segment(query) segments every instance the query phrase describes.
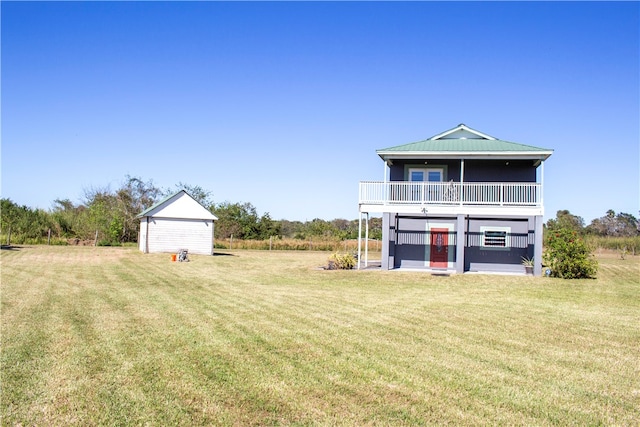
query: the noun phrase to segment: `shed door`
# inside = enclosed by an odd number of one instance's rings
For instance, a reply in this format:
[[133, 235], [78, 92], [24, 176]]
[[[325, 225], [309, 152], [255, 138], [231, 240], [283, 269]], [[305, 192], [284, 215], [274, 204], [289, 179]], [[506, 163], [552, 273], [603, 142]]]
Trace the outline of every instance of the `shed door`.
[[430, 259], [430, 266], [433, 268], [448, 268], [448, 238], [449, 230], [446, 228], [431, 228]]

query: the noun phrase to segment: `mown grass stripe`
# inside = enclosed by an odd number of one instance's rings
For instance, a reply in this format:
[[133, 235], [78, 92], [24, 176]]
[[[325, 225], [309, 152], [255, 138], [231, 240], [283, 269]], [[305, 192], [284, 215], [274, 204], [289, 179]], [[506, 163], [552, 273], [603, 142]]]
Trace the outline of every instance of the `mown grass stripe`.
[[[569, 281], [542, 278], [468, 275], [439, 278], [416, 273], [315, 270], [328, 256], [322, 253], [292, 253], [235, 252], [233, 256], [193, 257], [191, 263], [171, 263], [167, 255], [145, 255], [129, 248], [34, 248], [2, 253], [3, 420], [10, 424], [312, 425], [553, 424], [631, 424], [638, 419], [638, 375], [639, 309], [637, 276], [638, 258], [624, 261], [603, 257], [603, 270], [597, 280]], [[35, 382], [14, 376], [21, 363], [28, 363]], [[33, 334], [40, 330], [47, 332], [39, 338]], [[28, 357], [37, 350], [41, 358]]]

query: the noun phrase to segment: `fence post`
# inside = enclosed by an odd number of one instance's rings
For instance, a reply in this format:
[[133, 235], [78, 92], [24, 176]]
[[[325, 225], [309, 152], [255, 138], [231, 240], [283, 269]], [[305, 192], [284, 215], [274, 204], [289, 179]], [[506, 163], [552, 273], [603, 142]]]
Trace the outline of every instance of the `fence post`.
[[272, 237], [274, 236], [270, 236], [269, 243], [269, 251], [273, 250], [272, 249]]
[[97, 246], [98, 230], [96, 230], [95, 235], [94, 242], [94, 246]]
[[51, 233], [51, 229], [48, 229], [48, 245], [50, 245]]
[[230, 240], [230, 245], [229, 249], [231, 250], [232, 248], [233, 236], [231, 233]]

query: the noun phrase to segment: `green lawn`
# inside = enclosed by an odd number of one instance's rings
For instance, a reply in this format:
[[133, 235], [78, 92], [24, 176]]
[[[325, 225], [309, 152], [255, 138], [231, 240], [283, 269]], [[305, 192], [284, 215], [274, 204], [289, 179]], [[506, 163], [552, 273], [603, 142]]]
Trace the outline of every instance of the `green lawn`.
[[416, 272], [324, 271], [316, 268], [326, 263], [329, 253], [240, 251], [212, 257], [190, 255], [191, 263], [171, 263], [169, 255], [144, 255], [132, 248], [55, 247], [37, 246], [1, 251], [2, 425], [421, 425], [444, 424], [467, 425], [507, 424], [532, 425], [640, 425], [640, 257], [599, 256], [600, 270], [597, 280], [570, 281], [519, 276], [469, 275], [438, 277]]

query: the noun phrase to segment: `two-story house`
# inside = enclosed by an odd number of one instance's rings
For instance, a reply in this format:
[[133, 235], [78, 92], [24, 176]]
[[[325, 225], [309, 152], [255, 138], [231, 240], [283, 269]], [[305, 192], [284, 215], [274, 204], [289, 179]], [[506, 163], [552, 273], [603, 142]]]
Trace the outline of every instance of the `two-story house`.
[[[382, 214], [383, 235], [381, 269], [410, 268], [424, 269], [436, 272], [525, 272], [523, 258], [534, 259], [534, 275], [541, 275], [543, 220], [543, 188], [544, 162], [552, 154], [553, 150], [500, 140], [462, 124], [454, 128], [422, 141], [376, 150], [384, 162], [384, 179], [379, 182], [361, 182], [359, 186], [360, 237], [364, 215], [367, 232], [369, 213]], [[361, 238], [358, 244], [359, 259], [363, 261]], [[364, 263], [368, 263], [368, 254], [365, 249]]]

